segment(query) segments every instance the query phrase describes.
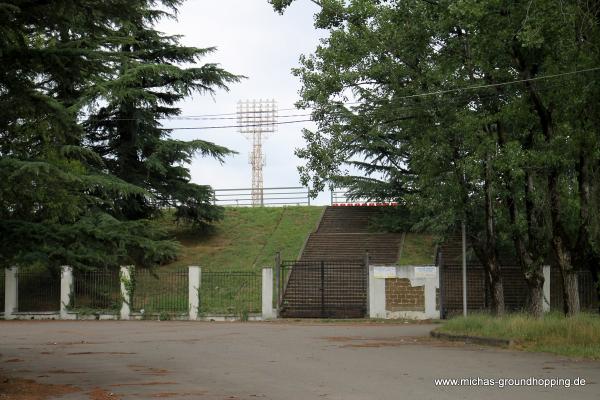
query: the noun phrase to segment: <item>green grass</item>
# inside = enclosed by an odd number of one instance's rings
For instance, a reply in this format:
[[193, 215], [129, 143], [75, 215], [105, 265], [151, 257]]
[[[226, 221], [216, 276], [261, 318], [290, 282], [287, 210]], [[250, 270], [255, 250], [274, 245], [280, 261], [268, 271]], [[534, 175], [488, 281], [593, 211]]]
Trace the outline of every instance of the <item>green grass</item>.
[[434, 238], [432, 235], [415, 233], [406, 233], [405, 236], [398, 264], [401, 265], [429, 265], [433, 264], [435, 247]]
[[[201, 315], [223, 314], [236, 315], [242, 319], [247, 319], [248, 314], [260, 312], [261, 302], [261, 283], [260, 268], [267, 266], [273, 267], [275, 252], [281, 252], [282, 259], [296, 259], [309, 233], [313, 231], [323, 211], [323, 207], [310, 207], [293, 206], [289, 207], [234, 208], [226, 206], [224, 219], [215, 225], [211, 233], [198, 233], [177, 225], [167, 219], [163, 222], [174, 236], [182, 245], [182, 251], [178, 259], [173, 263], [163, 266], [157, 271], [163, 274], [182, 270], [191, 265], [202, 267], [202, 280], [199, 311]], [[137, 284], [137, 309], [144, 308], [152, 312], [164, 311], [169, 312], [187, 310], [187, 286], [179, 291], [178, 282], [156, 282], [148, 276], [139, 276]]]
[[508, 339], [515, 340], [517, 348], [529, 351], [546, 352], [578, 358], [600, 359], [600, 317], [596, 314], [583, 313], [575, 317], [567, 318], [558, 313], [549, 313], [539, 320], [531, 318], [524, 314], [512, 314], [500, 317], [479, 314], [451, 319], [438, 329], [439, 332], [455, 334]]
[[215, 225], [214, 233], [206, 234], [199, 234], [174, 226], [172, 230], [175, 236], [183, 245], [182, 253], [177, 261], [160, 268], [164, 270], [172, 270], [193, 265], [199, 266], [209, 271], [228, 270], [256, 270], [266, 266], [273, 266], [275, 253], [280, 251], [283, 259], [296, 259], [308, 234], [314, 230], [324, 207], [291, 206], [287, 207], [236, 208], [226, 207], [224, 219]]

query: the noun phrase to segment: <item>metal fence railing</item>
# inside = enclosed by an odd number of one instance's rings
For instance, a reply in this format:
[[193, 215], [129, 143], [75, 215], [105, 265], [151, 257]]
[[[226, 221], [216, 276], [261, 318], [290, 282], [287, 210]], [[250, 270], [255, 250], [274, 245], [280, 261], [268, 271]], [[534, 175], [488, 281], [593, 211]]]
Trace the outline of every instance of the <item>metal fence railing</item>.
[[283, 317], [338, 318], [361, 318], [365, 316], [367, 311], [368, 270], [364, 262], [357, 260], [308, 260], [300, 261], [290, 260], [281, 262], [279, 277], [280, 281], [279, 285], [281, 294], [279, 308]]
[[261, 310], [261, 276], [260, 272], [250, 271], [203, 271], [201, 281], [200, 300], [199, 312], [202, 314], [224, 314], [242, 316], [252, 313], [259, 313]]
[[[243, 318], [251, 314], [260, 313], [262, 306], [262, 271], [202, 271], [201, 279], [198, 311], [200, 315], [228, 315]], [[130, 308], [132, 312], [150, 316], [163, 313], [176, 314], [187, 314], [189, 310], [189, 269], [165, 272], [140, 269], [132, 271], [131, 284], [125, 284], [126, 289], [130, 294]], [[123, 301], [121, 290], [122, 284], [119, 271], [111, 270], [97, 270], [85, 271], [73, 270], [72, 294], [67, 308], [78, 313], [100, 313], [115, 314], [119, 312]], [[17, 272], [18, 290], [18, 312], [58, 312], [61, 308], [61, 275], [58, 271], [22, 269]], [[4, 274], [0, 278], [0, 290], [4, 296]]]
[[121, 304], [120, 284], [119, 271], [74, 271], [73, 278], [73, 290], [71, 307], [76, 310], [110, 311], [117, 312]]
[[273, 206], [296, 205], [310, 205], [310, 196], [307, 188], [303, 187], [275, 187], [273, 188], [264, 188], [256, 190], [251, 188], [231, 189], [215, 189], [213, 192], [213, 204], [223, 206]]
[[133, 285], [133, 292], [131, 309], [135, 312], [144, 312], [144, 314], [167, 312], [180, 313], [184, 313], [188, 312], [188, 286], [189, 278], [188, 271], [184, 270], [165, 272], [156, 272], [148, 270], [136, 270], [134, 274]]
[[353, 195], [346, 189], [333, 189], [330, 193], [330, 204], [333, 206], [345, 205], [368, 206], [396, 206], [398, 202], [388, 199], [380, 199], [379, 196], [366, 197], [362, 196], [356, 197], [358, 196]]
[[18, 312], [35, 312], [60, 311], [60, 272], [43, 269], [38, 270], [30, 269], [22, 269], [17, 272], [18, 286]]

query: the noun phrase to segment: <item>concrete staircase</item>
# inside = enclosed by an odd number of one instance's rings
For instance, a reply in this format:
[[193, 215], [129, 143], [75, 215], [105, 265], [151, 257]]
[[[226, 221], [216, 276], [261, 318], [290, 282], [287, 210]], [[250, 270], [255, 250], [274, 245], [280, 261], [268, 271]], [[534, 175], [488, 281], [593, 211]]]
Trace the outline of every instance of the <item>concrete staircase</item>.
[[370, 221], [382, 212], [379, 207], [327, 207], [317, 230], [310, 235], [300, 258], [301, 261], [314, 260], [323, 260], [327, 261], [338, 260], [346, 260], [363, 261], [367, 250], [369, 254], [370, 262], [377, 264], [393, 264], [397, 262], [402, 238], [402, 234], [390, 233], [374, 233], [369, 230]]
[[367, 271], [364, 262], [367, 250], [371, 264], [396, 264], [403, 234], [383, 233], [370, 232], [370, 221], [382, 211], [377, 207], [327, 207], [316, 231], [310, 234], [299, 260], [293, 267], [287, 281], [280, 310], [280, 316], [298, 318], [307, 317], [358, 318], [366, 315]]

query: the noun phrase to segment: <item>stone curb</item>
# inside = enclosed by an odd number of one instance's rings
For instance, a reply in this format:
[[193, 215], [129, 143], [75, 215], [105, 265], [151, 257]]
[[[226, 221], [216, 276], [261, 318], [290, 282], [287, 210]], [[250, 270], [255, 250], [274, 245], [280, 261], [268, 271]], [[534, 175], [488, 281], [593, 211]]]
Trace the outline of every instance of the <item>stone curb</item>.
[[432, 331], [431, 330], [430, 335], [435, 338], [448, 340], [453, 341], [461, 341], [466, 343], [470, 343], [484, 345], [499, 347], [510, 347], [514, 345], [514, 341], [512, 339], [508, 339], [492, 338], [475, 336], [451, 334]]

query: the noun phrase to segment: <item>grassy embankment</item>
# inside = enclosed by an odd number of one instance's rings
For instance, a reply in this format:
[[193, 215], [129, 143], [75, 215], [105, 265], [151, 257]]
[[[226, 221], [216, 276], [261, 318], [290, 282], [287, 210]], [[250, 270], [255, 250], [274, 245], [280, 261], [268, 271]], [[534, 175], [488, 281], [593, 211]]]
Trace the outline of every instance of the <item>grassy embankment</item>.
[[182, 252], [178, 260], [161, 268], [161, 270], [171, 270], [192, 265], [200, 266], [208, 271], [231, 270], [242, 271], [257, 270], [265, 266], [273, 266], [275, 253], [279, 251], [283, 260], [296, 259], [308, 234], [314, 230], [324, 207], [314, 207], [291, 206], [289, 207], [239, 208], [225, 208], [225, 218], [215, 225], [214, 232], [207, 234], [196, 234], [173, 226], [171, 230], [176, 238], [183, 246]]
[[433, 235], [417, 233], [406, 233], [404, 239], [398, 262], [398, 265], [433, 265], [434, 261], [435, 243]]
[[567, 318], [558, 313], [548, 313], [540, 320], [531, 318], [524, 314], [510, 314], [503, 317], [494, 317], [489, 315], [479, 314], [451, 319], [438, 329], [439, 332], [462, 335], [508, 339], [514, 340], [517, 348], [528, 351], [545, 352], [579, 358], [600, 359], [600, 317], [596, 314], [583, 313], [575, 317]]
[[[283, 260], [296, 259], [309, 233], [314, 230], [322, 212], [323, 207], [307, 207], [294, 206], [273, 208], [226, 208], [224, 219], [216, 224], [210, 233], [197, 233], [165, 221], [171, 233], [182, 245], [180, 257], [174, 262], [159, 268], [158, 273], [166, 273], [183, 270], [190, 265], [200, 266], [202, 270], [200, 297], [200, 312], [210, 314], [235, 314], [242, 318], [249, 313], [260, 312], [261, 298], [261, 268], [266, 267], [273, 267], [276, 252], [280, 252]], [[137, 297], [144, 297], [144, 306], [151, 311], [187, 309], [187, 287], [172, 293], [174, 289], [170, 281], [159, 281], [147, 275], [146, 289], [143, 294], [138, 291]]]

